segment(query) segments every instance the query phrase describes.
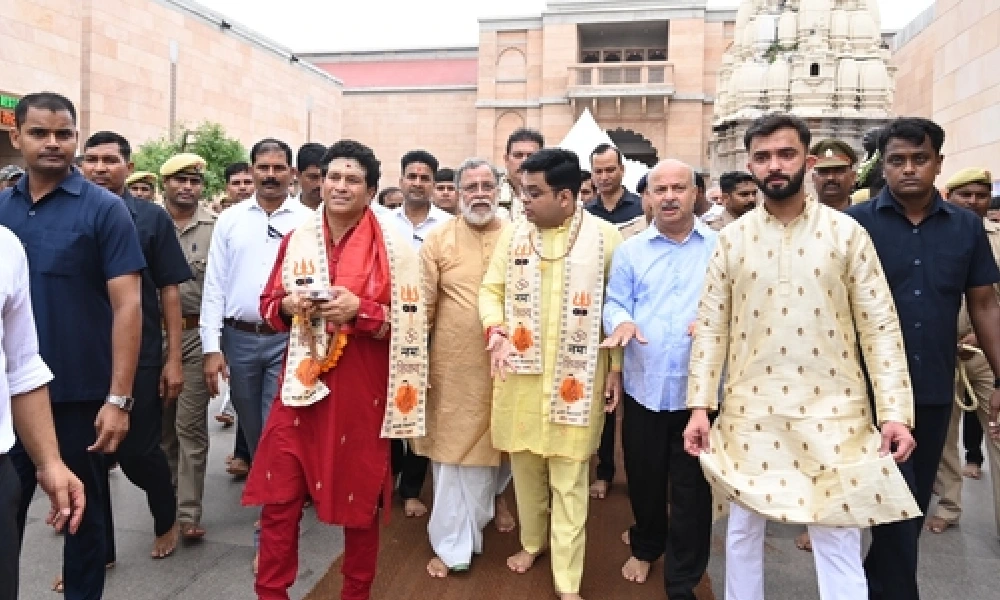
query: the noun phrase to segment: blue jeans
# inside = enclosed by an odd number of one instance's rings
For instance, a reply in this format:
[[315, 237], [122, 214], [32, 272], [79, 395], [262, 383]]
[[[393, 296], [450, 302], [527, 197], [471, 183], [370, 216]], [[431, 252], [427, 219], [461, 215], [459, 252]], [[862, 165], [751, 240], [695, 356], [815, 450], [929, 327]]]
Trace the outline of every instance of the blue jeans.
[[278, 385], [288, 341], [288, 335], [283, 333], [267, 335], [241, 331], [224, 325], [221, 340], [222, 350], [229, 368], [231, 398], [239, 420], [239, 425], [245, 437], [250, 456], [254, 455], [271, 407], [278, 392]]

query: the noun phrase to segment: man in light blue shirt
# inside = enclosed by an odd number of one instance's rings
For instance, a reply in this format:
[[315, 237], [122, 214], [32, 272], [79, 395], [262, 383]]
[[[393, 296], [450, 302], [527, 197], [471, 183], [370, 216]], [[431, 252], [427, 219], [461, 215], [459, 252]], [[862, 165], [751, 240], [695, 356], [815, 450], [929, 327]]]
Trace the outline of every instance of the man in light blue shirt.
[[[650, 565], [664, 555], [666, 593], [671, 600], [695, 600], [694, 590], [704, 574], [709, 558], [712, 513], [711, 493], [697, 459], [685, 453], [682, 435], [690, 415], [686, 405], [687, 374], [694, 323], [707, 267], [718, 235], [693, 214], [697, 195], [693, 168], [676, 160], [664, 160], [649, 173], [646, 203], [654, 218], [649, 228], [625, 241], [614, 254], [603, 313], [604, 329], [612, 332], [602, 347], [625, 347], [622, 436], [627, 484], [636, 524], [628, 530], [632, 554], [621, 570], [626, 580], [642, 584], [648, 576]], [[670, 524], [667, 520], [668, 481], [670, 488]]]

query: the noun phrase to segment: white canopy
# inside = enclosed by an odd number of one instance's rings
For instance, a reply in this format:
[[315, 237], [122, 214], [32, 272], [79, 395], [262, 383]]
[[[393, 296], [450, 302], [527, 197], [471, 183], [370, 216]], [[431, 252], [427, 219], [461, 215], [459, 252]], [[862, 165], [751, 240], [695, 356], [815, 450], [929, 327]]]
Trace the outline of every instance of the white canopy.
[[[578, 156], [584, 169], [590, 170], [589, 160], [590, 154], [595, 147], [602, 143], [606, 143], [617, 147], [605, 130], [598, 125], [588, 108], [585, 108], [577, 121], [559, 144], [558, 147], [575, 152]], [[642, 163], [624, 157], [625, 172], [623, 183], [627, 188], [633, 191], [640, 178], [649, 171], [649, 167]]]

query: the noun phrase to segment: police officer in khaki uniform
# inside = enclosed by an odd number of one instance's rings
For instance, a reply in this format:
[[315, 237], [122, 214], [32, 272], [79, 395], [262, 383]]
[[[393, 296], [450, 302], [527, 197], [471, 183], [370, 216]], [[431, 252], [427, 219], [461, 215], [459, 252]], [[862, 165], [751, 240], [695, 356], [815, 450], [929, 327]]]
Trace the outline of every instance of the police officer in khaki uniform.
[[841, 140], [829, 138], [817, 142], [810, 150], [810, 154], [818, 158], [813, 169], [812, 179], [817, 196], [822, 203], [841, 212], [851, 206], [851, 197], [856, 179], [855, 167], [859, 158], [849, 144]]
[[177, 491], [180, 532], [185, 540], [201, 539], [206, 533], [201, 523], [206, 462], [209, 446], [207, 423], [207, 411], [210, 395], [205, 383], [202, 367], [202, 348], [199, 335], [199, 317], [206, 264], [216, 217], [200, 204], [204, 188], [205, 161], [198, 155], [183, 152], [167, 160], [160, 169], [163, 185], [164, 206], [172, 218], [182, 249], [196, 278], [180, 285], [183, 333], [182, 340], [184, 387], [176, 402], [164, 410], [163, 431], [163, 445], [168, 457]]
[[[962, 512], [961, 497], [963, 475], [975, 479], [981, 479], [984, 459], [981, 448], [985, 430], [990, 477], [992, 482], [995, 518], [998, 536], [1000, 536], [1000, 438], [990, 435], [993, 419], [990, 414], [990, 397], [997, 379], [978, 345], [967, 310], [964, 305], [959, 315], [958, 332], [960, 377], [947, 438], [939, 467], [935, 486], [939, 491], [939, 500], [935, 511], [926, 524], [928, 530], [938, 534], [957, 523]], [[993, 177], [988, 170], [981, 168], [966, 168], [952, 175], [945, 184], [948, 202], [964, 207], [983, 217], [985, 230], [995, 258], [1000, 265], [1000, 226], [985, 218], [990, 205]], [[959, 452], [960, 424], [963, 431], [963, 441], [967, 454], [967, 465], [963, 472]], [[1000, 284], [994, 286], [1000, 299]]]

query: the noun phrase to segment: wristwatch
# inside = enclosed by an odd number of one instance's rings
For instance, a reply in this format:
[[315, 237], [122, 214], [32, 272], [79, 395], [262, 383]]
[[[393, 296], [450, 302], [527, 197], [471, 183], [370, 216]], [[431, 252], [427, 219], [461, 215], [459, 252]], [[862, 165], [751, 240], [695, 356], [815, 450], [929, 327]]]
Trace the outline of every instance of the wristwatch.
[[134, 399], [128, 396], [114, 395], [108, 395], [106, 399], [106, 403], [111, 404], [128, 413], [131, 413], [134, 403]]

